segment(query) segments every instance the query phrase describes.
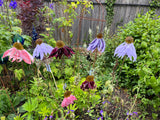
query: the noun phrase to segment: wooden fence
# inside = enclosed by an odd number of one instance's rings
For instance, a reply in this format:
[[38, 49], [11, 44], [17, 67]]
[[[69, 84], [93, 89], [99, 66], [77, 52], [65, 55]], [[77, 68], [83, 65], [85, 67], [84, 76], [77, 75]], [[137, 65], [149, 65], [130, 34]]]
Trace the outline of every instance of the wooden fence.
[[[105, 0], [97, 0], [102, 3], [102, 5], [101, 5], [95, 0], [91, 0], [94, 4], [94, 8], [93, 10], [89, 9], [90, 13], [91, 14], [85, 14], [83, 19], [82, 20], [80, 35], [79, 35], [78, 34], [79, 22], [80, 18], [78, 16], [77, 19], [76, 19], [72, 28], [73, 33], [72, 44], [76, 44], [75, 43], [78, 37], [79, 36], [80, 45], [81, 44], [85, 42], [83, 41], [89, 41], [89, 32], [88, 34], [89, 28], [92, 29], [93, 34], [93, 38], [97, 36], [95, 35], [99, 32], [97, 29], [98, 26], [101, 29], [102, 26], [102, 31], [103, 33], [106, 24], [105, 17], [107, 15], [106, 10]], [[121, 26], [130, 21], [134, 20], [139, 12], [145, 14], [149, 9], [149, 1], [151, 0], [116, 0], [116, 2], [114, 6], [114, 16], [112, 24], [110, 29], [110, 33], [111, 35], [115, 33], [119, 25], [120, 26]], [[65, 14], [63, 12], [64, 8], [58, 5], [53, 2], [54, 3], [54, 7], [53, 8], [56, 12], [56, 17], [60, 17], [64, 15]], [[56, 40], [63, 39], [61, 34], [65, 34], [60, 31], [62, 30], [57, 28], [56, 26], [55, 33], [53, 33]], [[80, 9], [79, 7], [76, 9], [77, 13], [80, 13]], [[49, 2], [45, 2], [45, 5], [49, 6], [50, 4]], [[160, 13], [157, 9], [157, 14], [160, 15]], [[76, 1], [74, 0], [69, 0], [72, 1]], [[100, 19], [98, 22], [97, 19]], [[104, 12], [103, 14], [103, 10], [104, 8]]]
[[[139, 12], [145, 14], [149, 9], [149, 0], [116, 0], [116, 2], [114, 6], [114, 16], [112, 24], [110, 30], [110, 34], [114, 34], [117, 30], [118, 26], [122, 26], [130, 21], [134, 20]], [[92, 14], [85, 14], [84, 18], [82, 21], [82, 23], [80, 35], [80, 41], [81, 45], [84, 41], [88, 41], [89, 39], [89, 32], [88, 34], [89, 28], [92, 29], [93, 33], [93, 38], [96, 37], [97, 32], [100, 32], [98, 31], [97, 30], [97, 25], [100, 29], [103, 21], [103, 29], [104, 30], [106, 23], [106, 22], [102, 20], [106, 19], [105, 18], [103, 15], [103, 13], [102, 6], [95, 1], [97, 0], [92, 0], [94, 4], [94, 8], [92, 11], [90, 8], [90, 13]], [[77, 40], [78, 34], [78, 25], [80, 18], [77, 18], [75, 21], [74, 26], [73, 24], [72, 30], [74, 34], [72, 42], [73, 40], [74, 44], [76, 40]], [[105, 16], [107, 15], [105, 7], [106, 7], [105, 2], [105, 0], [99, 0], [102, 4], [103, 5], [104, 13]], [[99, 17], [102, 21], [96, 21], [96, 19], [99, 19]], [[79, 10], [80, 9], [76, 9], [77, 12], [80, 13]], [[157, 11], [157, 14], [160, 15], [160, 12]], [[60, 39], [57, 35], [56, 38], [56, 39]], [[94, 20], [92, 19], [89, 18], [94, 18]], [[71, 0], [69, 1], [73, 1], [75, 0]], [[59, 9], [62, 9], [60, 8], [56, 7]], [[48, 4], [49, 6], [49, 3]]]

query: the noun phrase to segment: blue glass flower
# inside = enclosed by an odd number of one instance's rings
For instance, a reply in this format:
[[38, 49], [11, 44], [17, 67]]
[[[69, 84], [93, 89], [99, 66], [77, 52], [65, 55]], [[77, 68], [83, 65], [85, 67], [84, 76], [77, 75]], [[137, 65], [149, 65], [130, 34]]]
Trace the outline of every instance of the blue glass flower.
[[36, 47], [33, 52], [33, 57], [38, 59], [43, 60], [44, 56], [51, 53], [53, 49], [54, 48], [49, 45], [45, 43], [42, 43], [44, 42], [40, 39], [37, 39], [36, 42], [37, 46], [36, 44]]
[[14, 0], [15, 1], [11, 1], [9, 5], [10, 10], [12, 7], [14, 10], [17, 6], [17, 2]]
[[99, 33], [95, 39], [90, 43], [87, 49], [88, 51], [92, 51], [93, 52], [97, 47], [98, 49], [98, 51], [102, 53], [103, 51], [104, 53], [105, 47], [105, 41], [104, 41], [102, 33]]
[[52, 2], [49, 7], [50, 8], [53, 10], [53, 8], [54, 4]]
[[3, 4], [3, 0], [0, 0], [0, 6], [4, 5]]
[[[133, 43], [134, 40], [133, 37], [130, 36], [126, 38], [125, 41], [127, 41], [123, 43], [116, 48], [114, 55], [115, 57], [115, 55], [119, 57], [119, 58], [123, 58], [126, 54], [131, 61], [136, 61], [137, 57], [136, 50]], [[133, 60], [132, 58], [133, 56]]]

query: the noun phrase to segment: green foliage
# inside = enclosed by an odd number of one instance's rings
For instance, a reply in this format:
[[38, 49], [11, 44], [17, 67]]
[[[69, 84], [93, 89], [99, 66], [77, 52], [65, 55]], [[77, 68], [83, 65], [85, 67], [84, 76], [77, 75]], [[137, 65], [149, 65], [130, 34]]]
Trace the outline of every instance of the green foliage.
[[9, 120], [13, 120], [13, 119], [15, 116], [16, 115], [11, 113], [14, 113], [13, 108], [13, 106], [15, 110], [17, 110], [15, 109], [19, 107], [18, 106], [21, 102], [25, 100], [25, 98], [21, 93], [17, 92], [17, 94], [12, 94], [12, 97], [11, 94], [8, 90], [2, 89], [0, 91], [0, 117], [4, 115], [5, 117], [6, 115]]
[[23, 69], [18, 69], [20, 70], [16, 69], [14, 71], [15, 77], [19, 80], [21, 80], [22, 77], [25, 76]]
[[114, 3], [117, 1], [115, 0], [105, 0], [106, 5], [107, 3], [106, 7], [107, 15], [106, 14], [107, 27], [110, 27], [112, 23], [114, 15]]
[[130, 21], [130, 22], [119, 29], [120, 32], [117, 34], [120, 39], [122, 43], [127, 36], [132, 36], [134, 39], [134, 45], [136, 49], [137, 53], [137, 61], [133, 63], [128, 60], [125, 63], [123, 67], [121, 75], [121, 79], [119, 85], [123, 87], [127, 87], [127, 88], [131, 89], [137, 86], [141, 87], [140, 91], [139, 98], [142, 98], [142, 103], [146, 104], [147, 105], [155, 105], [153, 106], [155, 110], [155, 111], [159, 110], [158, 106], [160, 105], [160, 102], [156, 102], [159, 100], [158, 96], [160, 92], [160, 89], [158, 89], [160, 86], [160, 72], [159, 74], [160, 68], [160, 45], [159, 41], [160, 33], [160, 27], [159, 22], [160, 24], [160, 19], [156, 15], [152, 15], [148, 12], [144, 15], [138, 15], [138, 18], [135, 19], [134, 22]]

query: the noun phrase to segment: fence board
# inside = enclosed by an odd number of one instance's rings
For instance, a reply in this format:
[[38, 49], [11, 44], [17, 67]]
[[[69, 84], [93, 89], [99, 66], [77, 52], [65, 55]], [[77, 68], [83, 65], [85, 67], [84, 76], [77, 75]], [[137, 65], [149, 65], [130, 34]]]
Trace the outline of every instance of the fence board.
[[[145, 14], [149, 9], [148, 5], [150, 0], [116, 0], [116, 3], [114, 7], [114, 17], [113, 22], [110, 29], [111, 32], [109, 33], [113, 34], [115, 33], [119, 25], [120, 26], [121, 26], [135, 19], [138, 13], [142, 13]], [[80, 36], [80, 44], [81, 44], [85, 41], [89, 41], [89, 37], [88, 32], [89, 28], [91, 28], [93, 32], [93, 38], [96, 37], [96, 34], [101, 31], [100, 30], [96, 30], [96, 26], [100, 26], [99, 27], [101, 30], [101, 25], [102, 21], [96, 21], [83, 19], [82, 22]], [[90, 13], [91, 14], [85, 14], [84, 17], [93, 18], [99, 19], [99, 15], [100, 15], [100, 19], [105, 19], [103, 18], [103, 14], [102, 7], [98, 4], [94, 4], [94, 8], [93, 10], [89, 9]], [[72, 39], [72, 44], [75, 44], [78, 37], [78, 26], [80, 18], [77, 18], [75, 21], [74, 25], [72, 27], [73, 35], [74, 35]], [[63, 13], [64, 7], [59, 5], [56, 3], [54, 3], [54, 9], [56, 13], [56, 18], [61, 17], [65, 14]], [[58, 22], [55, 27], [55, 32], [53, 33], [56, 40], [62, 39], [63, 41], [64, 39], [64, 33], [61, 32], [61, 29], [58, 28]], [[97, 0], [104, 4], [103, 5], [104, 9], [105, 9], [105, 0]], [[76, 10], [78, 13], [79, 15], [80, 11], [80, 7], [79, 6]], [[105, 23], [105, 22], [103, 22], [103, 29], [104, 31]], [[49, 6], [50, 3], [45, 3], [45, 5]], [[158, 11], [157, 9], [157, 14], [160, 15], [159, 9]], [[96, 0], [91, 0], [95, 3], [97, 3]], [[105, 17], [107, 15], [105, 10], [104, 13]], [[134, 4], [134, 6], [132, 5], [125, 5], [128, 4]], [[123, 5], [118, 5], [120, 4], [125, 4]], [[140, 6], [142, 4], [145, 6]], [[72, 1], [76, 1], [74, 0], [69, 0]], [[138, 6], [135, 5], [138, 4]], [[63, 37], [60, 37], [61, 36]]]

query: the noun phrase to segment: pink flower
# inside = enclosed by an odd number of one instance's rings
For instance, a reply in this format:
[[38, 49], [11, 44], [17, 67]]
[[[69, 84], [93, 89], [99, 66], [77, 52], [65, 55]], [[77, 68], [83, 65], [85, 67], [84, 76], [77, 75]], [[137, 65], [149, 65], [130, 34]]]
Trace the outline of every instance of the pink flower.
[[24, 49], [21, 43], [17, 42], [16, 41], [13, 45], [13, 48], [12, 48], [8, 50], [3, 54], [2, 58], [4, 58], [8, 56], [9, 56], [9, 60], [13, 59], [12, 60], [11, 62], [17, 61], [15, 62], [21, 62], [23, 59], [25, 63], [26, 62], [28, 64], [32, 64], [30, 63], [35, 61], [34, 60], [32, 56]]
[[71, 91], [66, 91], [64, 95], [64, 98], [61, 105], [63, 107], [67, 107], [69, 105], [74, 103], [74, 100], [77, 100], [75, 96], [71, 95]]

